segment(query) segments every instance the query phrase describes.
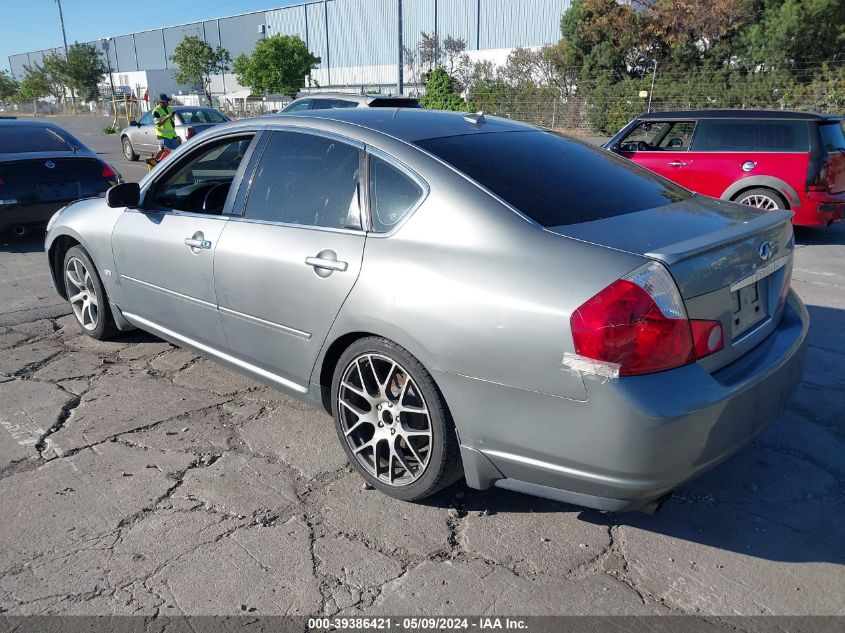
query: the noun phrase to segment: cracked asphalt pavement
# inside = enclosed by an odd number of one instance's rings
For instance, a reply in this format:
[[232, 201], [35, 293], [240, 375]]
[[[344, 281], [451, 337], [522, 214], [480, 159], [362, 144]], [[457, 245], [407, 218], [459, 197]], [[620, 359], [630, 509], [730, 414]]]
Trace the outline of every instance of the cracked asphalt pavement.
[[601, 513], [496, 489], [475, 492], [460, 482], [423, 503], [403, 503], [366, 488], [347, 463], [328, 416], [145, 333], [132, 332], [105, 343], [84, 337], [50, 287], [39, 236], [0, 245], [0, 612], [8, 614], [279, 615], [471, 614], [730, 615], [845, 615], [845, 395], [845, 225], [826, 231], [799, 231], [794, 286], [807, 304], [812, 320], [807, 368], [801, 387], [782, 416], [730, 461], [677, 491], [657, 515]]

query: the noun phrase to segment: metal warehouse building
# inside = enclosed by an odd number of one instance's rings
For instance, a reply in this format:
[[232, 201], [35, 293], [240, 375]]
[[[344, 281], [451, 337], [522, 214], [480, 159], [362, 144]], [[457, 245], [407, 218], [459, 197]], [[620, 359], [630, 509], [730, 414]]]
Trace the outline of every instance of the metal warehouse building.
[[[323, 88], [345, 89], [376, 88], [395, 90], [399, 80], [400, 32], [402, 44], [413, 50], [417, 45], [421, 32], [435, 33], [442, 39], [449, 36], [465, 39], [470, 57], [502, 62], [512, 48], [538, 46], [555, 42], [560, 38], [560, 19], [571, 0], [322, 0], [285, 7], [111, 37], [93, 42], [108, 58], [116, 85], [139, 87], [143, 90], [177, 92], [188, 87], [175, 85], [170, 75], [170, 56], [183, 37], [197, 34], [214, 47], [222, 45], [235, 57], [242, 53], [250, 54], [259, 39], [276, 34], [299, 35], [322, 61], [311, 77]], [[40, 64], [44, 56], [54, 52], [64, 53], [61, 47], [14, 55], [9, 58], [12, 73], [19, 78], [23, 76], [27, 65]], [[214, 78], [213, 93], [232, 94], [243, 89], [230, 74]]]

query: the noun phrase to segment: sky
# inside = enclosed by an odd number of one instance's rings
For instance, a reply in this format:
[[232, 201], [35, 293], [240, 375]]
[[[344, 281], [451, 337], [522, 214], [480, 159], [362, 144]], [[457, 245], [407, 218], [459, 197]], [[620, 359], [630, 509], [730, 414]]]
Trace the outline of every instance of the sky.
[[[301, 2], [301, 0], [183, 0], [179, 2], [146, 0], [61, 0], [68, 46], [77, 41], [82, 42], [154, 28], [284, 6]], [[0, 69], [9, 70], [8, 56], [14, 54], [62, 46], [62, 37], [56, 0], [0, 0]]]

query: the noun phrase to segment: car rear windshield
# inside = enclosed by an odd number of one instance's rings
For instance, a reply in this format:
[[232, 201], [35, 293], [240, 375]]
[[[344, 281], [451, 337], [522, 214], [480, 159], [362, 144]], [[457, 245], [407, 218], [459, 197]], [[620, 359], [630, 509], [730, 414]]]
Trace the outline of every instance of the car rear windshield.
[[841, 122], [837, 122], [824, 123], [819, 126], [823, 146], [826, 151], [845, 151], [845, 135]]
[[185, 124], [215, 123], [214, 124], [226, 122], [228, 119], [219, 112], [212, 109], [198, 109], [194, 110], [182, 109], [179, 114]]
[[809, 150], [808, 122], [804, 121], [729, 119], [703, 119], [698, 122], [692, 141], [691, 151], [768, 151], [805, 152]]
[[7, 153], [21, 153], [63, 151], [73, 151], [74, 147], [64, 136], [57, 131], [46, 127], [28, 126], [4, 126], [0, 125], [0, 154]]
[[537, 131], [474, 134], [427, 139], [415, 143], [458, 169], [544, 227], [551, 227], [593, 221], [662, 206], [688, 198], [693, 194], [621, 157], [550, 132]]

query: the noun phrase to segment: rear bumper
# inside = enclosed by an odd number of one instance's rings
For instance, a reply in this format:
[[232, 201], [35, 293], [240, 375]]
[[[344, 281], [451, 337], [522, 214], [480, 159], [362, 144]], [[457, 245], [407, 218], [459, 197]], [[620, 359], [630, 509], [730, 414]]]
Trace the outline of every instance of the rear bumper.
[[612, 380], [585, 379], [589, 397], [584, 403], [443, 373], [436, 375], [458, 427], [467, 482], [478, 489], [496, 485], [599, 509], [617, 511], [637, 509], [730, 457], [779, 414], [802, 378], [809, 317], [800, 299], [792, 292], [779, 327], [759, 346], [729, 366], [711, 374], [696, 364], [656, 374]]
[[796, 209], [792, 224], [806, 226], [827, 226], [845, 219], [845, 193], [829, 194], [817, 192], [808, 192], [802, 205]]
[[27, 205], [20, 205], [0, 206], [0, 231], [6, 230], [13, 226], [22, 225], [33, 225], [46, 224], [55, 212], [72, 201], [57, 201], [59, 202], [42, 203]]

